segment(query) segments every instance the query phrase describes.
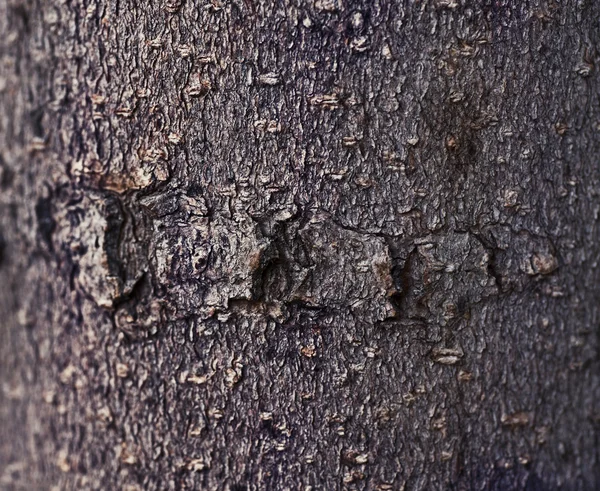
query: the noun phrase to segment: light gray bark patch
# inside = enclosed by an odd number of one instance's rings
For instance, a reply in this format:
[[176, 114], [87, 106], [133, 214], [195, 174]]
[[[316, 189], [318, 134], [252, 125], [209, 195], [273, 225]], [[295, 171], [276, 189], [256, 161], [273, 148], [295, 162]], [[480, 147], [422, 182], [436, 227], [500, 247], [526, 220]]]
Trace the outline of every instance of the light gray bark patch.
[[204, 300], [207, 306], [226, 309], [229, 300], [241, 299], [252, 300], [258, 296], [255, 287], [255, 275], [263, 268], [269, 260], [268, 250], [271, 241], [267, 238], [263, 237], [257, 223], [248, 217], [239, 216], [233, 220], [219, 218], [211, 222], [210, 231], [211, 263], [206, 273], [207, 279], [212, 285]]
[[65, 261], [71, 262], [79, 288], [93, 298], [98, 305], [107, 308], [113, 308], [113, 302], [122, 292], [124, 284], [120, 269], [119, 251], [122, 219], [120, 205], [114, 199], [106, 200], [104, 196], [96, 193], [91, 193], [79, 197], [70, 206], [62, 200], [56, 217], [61, 225], [57, 230], [55, 239], [61, 246], [61, 252]]

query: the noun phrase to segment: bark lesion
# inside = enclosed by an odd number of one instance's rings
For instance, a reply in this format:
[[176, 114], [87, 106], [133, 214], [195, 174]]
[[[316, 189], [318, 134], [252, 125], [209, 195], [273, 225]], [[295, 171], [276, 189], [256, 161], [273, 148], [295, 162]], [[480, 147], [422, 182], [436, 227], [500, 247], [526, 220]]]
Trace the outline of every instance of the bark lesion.
[[393, 291], [390, 298], [394, 306], [394, 315], [385, 320], [388, 322], [411, 325], [415, 323], [420, 325], [456, 328], [457, 324], [469, 320], [471, 307], [484, 299], [498, 294], [495, 278], [490, 274], [491, 254], [470, 232], [441, 232], [431, 235], [402, 242], [389, 240], [389, 245], [392, 252], [392, 267]]
[[142, 274], [135, 282], [132, 286], [125, 291], [114, 301], [113, 314], [113, 320], [115, 325], [119, 331], [126, 335], [127, 339], [135, 341], [147, 338], [157, 334], [159, 328], [164, 321], [166, 312], [165, 303], [156, 297], [154, 291], [147, 274]]
[[423, 267], [418, 255], [416, 245], [408, 250], [408, 254], [404, 259], [400, 258], [396, 258], [393, 262], [391, 273], [394, 285], [394, 289], [390, 296], [390, 299], [394, 307], [394, 315], [385, 320], [391, 320], [408, 319], [420, 322], [424, 322], [427, 316], [426, 308], [421, 299], [423, 293], [422, 276], [422, 271]]
[[495, 279], [501, 292], [505, 294], [523, 291], [530, 283], [543, 281], [556, 273], [559, 268], [559, 255], [553, 240], [549, 236], [537, 234], [525, 229], [516, 229], [507, 225], [486, 226], [479, 232], [473, 234], [488, 251], [490, 255], [489, 270]]
[[[291, 310], [298, 308], [313, 309], [348, 309], [367, 319], [381, 318], [391, 311], [387, 295], [391, 285], [389, 255], [383, 239], [375, 236], [364, 236], [337, 226], [327, 215], [311, 214], [309, 218], [301, 216], [267, 227], [263, 224], [256, 227], [255, 233], [259, 233], [261, 246], [248, 253], [246, 261], [240, 262], [241, 251], [230, 250], [235, 254], [229, 261], [234, 266], [223, 287], [225, 292], [229, 292], [227, 304], [217, 309], [229, 308], [274, 313], [281, 319], [285, 318]], [[247, 278], [244, 290], [235, 287], [234, 277], [242, 272], [240, 265], [247, 269], [243, 276]], [[217, 256], [223, 252], [216, 249]]]

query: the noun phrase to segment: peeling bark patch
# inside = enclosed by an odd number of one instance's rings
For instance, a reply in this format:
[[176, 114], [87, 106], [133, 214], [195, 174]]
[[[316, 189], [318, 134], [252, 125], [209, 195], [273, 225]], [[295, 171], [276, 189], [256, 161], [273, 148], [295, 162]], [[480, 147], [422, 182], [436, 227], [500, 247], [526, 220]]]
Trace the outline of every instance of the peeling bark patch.
[[529, 413], [525, 412], [515, 412], [517, 413], [506, 414], [502, 414], [501, 421], [503, 425], [511, 427], [515, 427], [524, 426], [528, 425], [530, 421], [530, 417]]
[[549, 274], [555, 271], [558, 267], [558, 261], [556, 257], [552, 254], [548, 252], [538, 252], [534, 254], [531, 262], [532, 264], [532, 271], [536, 274]]
[[453, 365], [457, 364], [464, 355], [462, 349], [442, 348], [435, 348], [432, 353], [432, 359], [437, 363], [448, 365]]

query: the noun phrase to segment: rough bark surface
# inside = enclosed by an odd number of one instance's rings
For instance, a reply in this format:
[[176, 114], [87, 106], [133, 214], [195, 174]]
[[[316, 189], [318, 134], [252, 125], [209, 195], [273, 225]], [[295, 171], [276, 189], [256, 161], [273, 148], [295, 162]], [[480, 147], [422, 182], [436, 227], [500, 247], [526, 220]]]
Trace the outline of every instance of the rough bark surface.
[[1, 0], [0, 15], [0, 489], [176, 490], [181, 489], [265, 490], [598, 489], [599, 476], [600, 140], [600, 3], [593, 0], [267, 1]]

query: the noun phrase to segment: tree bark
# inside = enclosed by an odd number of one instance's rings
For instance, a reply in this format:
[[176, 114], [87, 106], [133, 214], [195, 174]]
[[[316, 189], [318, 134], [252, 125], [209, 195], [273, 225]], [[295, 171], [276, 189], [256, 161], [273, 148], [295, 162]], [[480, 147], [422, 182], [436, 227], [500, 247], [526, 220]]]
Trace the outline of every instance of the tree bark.
[[597, 489], [600, 485], [599, 445], [600, 151], [599, 3], [592, 0], [454, 0], [388, 1], [116, 0], [6, 0], [0, 3], [0, 373], [0, 489], [177, 490], [181, 489], [264, 490]]

